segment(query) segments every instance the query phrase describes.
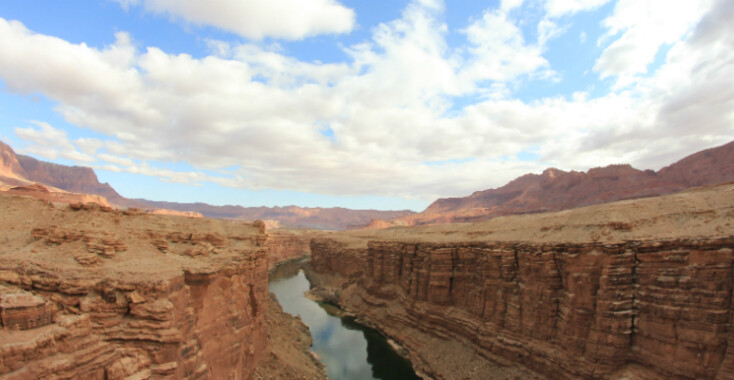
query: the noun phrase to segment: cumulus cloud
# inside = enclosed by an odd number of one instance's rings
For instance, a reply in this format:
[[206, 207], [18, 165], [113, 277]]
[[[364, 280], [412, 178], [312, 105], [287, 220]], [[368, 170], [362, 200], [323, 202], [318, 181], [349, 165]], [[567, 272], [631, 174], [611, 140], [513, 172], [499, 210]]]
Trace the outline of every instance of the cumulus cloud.
[[524, 0], [502, 0], [500, 6], [500, 10], [505, 13], [508, 13], [514, 9], [518, 8], [522, 6], [524, 2]]
[[22, 153], [38, 155], [38, 156], [53, 160], [58, 158], [62, 158], [77, 162], [81, 162], [87, 164], [95, 162], [95, 158], [91, 156], [78, 151], [74, 145], [69, 142], [67, 137], [66, 132], [55, 128], [47, 123], [39, 121], [32, 121], [30, 122], [38, 128], [30, 127], [15, 127], [15, 134], [22, 139], [32, 144], [27, 148], [20, 150]]
[[547, 0], [546, 5], [546, 11], [549, 17], [561, 17], [583, 11], [588, 11], [596, 9], [609, 2], [611, 0]]
[[232, 32], [249, 39], [259, 40], [268, 37], [296, 40], [321, 34], [347, 33], [353, 29], [355, 22], [355, 12], [334, 0], [252, 0], [248, 1], [228, 0], [117, 0], [126, 10], [132, 6], [142, 6], [146, 11], [159, 14], [166, 14], [199, 25], [208, 25]]
[[[543, 56], [543, 43], [527, 43], [518, 26], [502, 9], [489, 9], [463, 31], [468, 43], [458, 48], [448, 47], [440, 2], [416, 1], [407, 6], [399, 19], [378, 25], [368, 41], [345, 47], [347, 62], [326, 64], [300, 61], [281, 52], [251, 44], [211, 43], [219, 53], [203, 58], [168, 53], [158, 48], [136, 49], [129, 35], [119, 32], [116, 42], [100, 50], [35, 33], [16, 22], [0, 21], [0, 76], [14, 93], [42, 93], [58, 103], [56, 110], [71, 124], [98, 132], [99, 138], [69, 139], [43, 126], [16, 129], [17, 136], [40, 147], [52, 147], [56, 155], [78, 153], [80, 163], [91, 158], [96, 167], [142, 174], [184, 183], [212, 182], [231, 187], [299, 190], [327, 194], [354, 195], [371, 194], [425, 199], [461, 195], [500, 185], [517, 176], [549, 166], [575, 170], [625, 161], [644, 168], [657, 168], [680, 155], [732, 139], [734, 46], [729, 18], [718, 15], [732, 13], [729, 2], [721, 0], [698, 22], [680, 22], [676, 39], [663, 39], [671, 48], [662, 66], [649, 76], [637, 77], [623, 90], [595, 97], [580, 92], [571, 98], [549, 97], [529, 103], [512, 98], [509, 87], [522, 78], [544, 76], [553, 71]], [[188, 162], [195, 170], [180, 172], [156, 167], [155, 162]], [[616, 11], [606, 26], [623, 36], [637, 24], [618, 24]], [[548, 42], [558, 28], [550, 18], [537, 28]], [[531, 148], [541, 159], [532, 162], [514, 158]], [[453, 103], [461, 97], [474, 97], [470, 104], [457, 107]], [[208, 174], [224, 168], [235, 168], [219, 176]], [[487, 97], [486, 91], [496, 91], [503, 96]], [[39, 140], [46, 133], [54, 139]]]
[[602, 24], [608, 29], [599, 43], [618, 37], [604, 51], [596, 62], [594, 69], [603, 78], [614, 76], [620, 77], [620, 84], [626, 84], [631, 82], [631, 76], [647, 72], [647, 66], [652, 63], [659, 49], [664, 45], [669, 45], [675, 43], [692, 30], [704, 14], [708, 12], [713, 2], [708, 0], [679, 2], [672, 6], [669, 1], [659, 0], [618, 0], [611, 16], [605, 19]]
[[[548, 70], [549, 66], [548, 62], [542, 55], [541, 46], [527, 44], [519, 27], [506, 16], [508, 15], [500, 10], [487, 10], [482, 18], [472, 23], [465, 31], [468, 40], [470, 44], [469, 50], [473, 57], [468, 66], [462, 73], [472, 82], [484, 80], [490, 80], [504, 82], [510, 81], [524, 74], [534, 73], [542, 69]], [[539, 26], [539, 30], [541, 30], [540, 45], [544, 44], [550, 37], [558, 32], [553, 31], [555, 25], [545, 19]]]

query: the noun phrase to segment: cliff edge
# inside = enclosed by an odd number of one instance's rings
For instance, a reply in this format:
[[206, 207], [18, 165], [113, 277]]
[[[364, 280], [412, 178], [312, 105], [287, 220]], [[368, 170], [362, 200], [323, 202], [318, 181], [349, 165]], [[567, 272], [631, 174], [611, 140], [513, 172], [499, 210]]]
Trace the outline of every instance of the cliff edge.
[[123, 379], [201, 379], [208, 378], [248, 379], [253, 377], [256, 365], [266, 350], [267, 254], [266, 237], [259, 227], [247, 223], [145, 214], [134, 210], [120, 211], [94, 204], [56, 205], [36, 199], [0, 194], [0, 309], [0, 379], [54, 378]]
[[624, 201], [547, 214], [500, 217], [481, 223], [336, 233], [311, 241], [313, 296], [337, 303], [379, 329], [405, 347], [415, 367], [435, 379], [489, 378], [614, 379], [734, 379], [734, 183], [693, 189], [668, 196]]

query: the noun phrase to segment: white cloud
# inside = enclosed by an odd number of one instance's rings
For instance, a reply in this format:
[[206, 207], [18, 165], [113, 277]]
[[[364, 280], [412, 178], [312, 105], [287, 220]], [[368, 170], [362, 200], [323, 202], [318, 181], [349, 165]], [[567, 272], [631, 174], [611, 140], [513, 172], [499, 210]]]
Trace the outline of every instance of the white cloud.
[[353, 29], [355, 22], [355, 12], [334, 0], [250, 0], [246, 1], [230, 0], [117, 0], [125, 10], [132, 6], [141, 5], [147, 11], [159, 14], [165, 14], [182, 19], [197, 25], [209, 25], [235, 33], [246, 38], [258, 40], [268, 37], [296, 40], [321, 34], [347, 33]]
[[519, 8], [523, 5], [524, 1], [525, 0], [502, 0], [500, 6], [500, 10], [505, 13], [508, 13], [514, 9]]
[[595, 64], [594, 70], [598, 72], [602, 78], [618, 75], [620, 87], [633, 81], [630, 76], [647, 72], [647, 66], [652, 63], [658, 51], [663, 45], [672, 44], [691, 31], [704, 14], [709, 10], [712, 2], [707, 0], [695, 1], [685, 1], [672, 3], [664, 0], [619, 0], [616, 4], [612, 15], [604, 20], [603, 24], [608, 30], [599, 42], [604, 41], [617, 35], [621, 35], [606, 48]]
[[611, 0], [547, 0], [546, 5], [546, 12], [549, 17], [560, 17], [573, 14], [578, 12], [594, 10], [609, 2]]
[[[643, 168], [656, 168], [680, 156], [680, 151], [695, 150], [730, 140], [734, 132], [732, 113], [734, 109], [734, 41], [730, 24], [730, 2], [720, 0], [691, 34], [683, 33], [671, 45], [665, 64], [649, 76], [635, 79], [626, 89], [601, 96], [552, 97], [528, 103], [512, 99], [510, 90], [517, 80], [551, 71], [540, 46], [526, 43], [516, 23], [499, 10], [487, 11], [464, 31], [470, 44], [453, 50], [447, 43], [440, 3], [414, 2], [405, 9], [400, 19], [376, 27], [370, 40], [345, 48], [350, 58], [349, 62], [325, 64], [304, 62], [264, 46], [216, 43], [223, 53], [203, 58], [170, 54], [155, 47], [137, 51], [126, 34], [120, 34], [113, 46], [97, 49], [30, 32], [21, 24], [0, 19], [0, 76], [14, 93], [41, 93], [58, 103], [57, 111], [71, 124], [88, 128], [106, 137], [73, 140], [45, 128], [16, 130], [17, 136], [59, 156], [61, 151], [82, 152], [96, 161], [96, 167], [137, 173], [189, 184], [207, 181], [235, 187], [297, 190], [327, 194], [368, 194], [423, 198], [462, 195], [502, 184], [522, 174], [552, 166], [573, 170], [626, 161]], [[180, 173], [154, 166], [155, 162], [187, 162], [196, 169]], [[512, 158], [531, 147], [542, 156], [538, 162], [520, 162]], [[457, 97], [475, 98], [470, 105], [446, 112]], [[213, 177], [205, 171], [233, 167], [231, 174]], [[551, 24], [537, 27], [550, 39], [555, 29]], [[334, 132], [332, 138], [321, 134], [327, 128]], [[620, 25], [622, 35], [633, 27]]]
[[14, 130], [16, 135], [27, 142], [32, 142], [31, 146], [20, 150], [21, 153], [33, 154], [45, 158], [55, 160], [53, 159], [62, 158], [77, 162], [88, 164], [97, 161], [91, 156], [80, 152], [69, 142], [65, 131], [60, 130], [53, 127], [47, 123], [39, 121], [32, 121], [30, 122], [38, 128], [30, 127], [21, 128], [17, 126]]
[[543, 18], [538, 24], [538, 44], [541, 48], [546, 46], [547, 42], [560, 36], [566, 31], [567, 27], [560, 27], [559, 25], [547, 18]]
[[[472, 23], [465, 31], [467, 38], [471, 45], [468, 50], [473, 55], [467, 68], [463, 70], [462, 75], [472, 82], [484, 80], [490, 80], [504, 82], [513, 80], [519, 76], [544, 70], [548, 71], [549, 65], [546, 59], [542, 55], [541, 47], [526, 44], [521, 31], [517, 25], [507, 18], [506, 14], [499, 10], [486, 10], [482, 18]], [[551, 25], [542, 26], [538, 28], [550, 33], [542, 36], [542, 43], [553, 34]]]

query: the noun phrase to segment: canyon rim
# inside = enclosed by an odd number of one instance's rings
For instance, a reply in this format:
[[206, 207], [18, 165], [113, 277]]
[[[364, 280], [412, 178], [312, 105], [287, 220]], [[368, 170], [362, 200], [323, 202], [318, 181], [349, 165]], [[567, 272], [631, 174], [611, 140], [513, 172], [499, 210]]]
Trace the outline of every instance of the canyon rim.
[[0, 0], [0, 380], [61, 379], [120, 380], [475, 380], [561, 379], [626, 380], [734, 380], [734, 26], [734, 0], [663, 1], [659, 0], [410, 0], [387, 2], [348, 0], [77, 0]]

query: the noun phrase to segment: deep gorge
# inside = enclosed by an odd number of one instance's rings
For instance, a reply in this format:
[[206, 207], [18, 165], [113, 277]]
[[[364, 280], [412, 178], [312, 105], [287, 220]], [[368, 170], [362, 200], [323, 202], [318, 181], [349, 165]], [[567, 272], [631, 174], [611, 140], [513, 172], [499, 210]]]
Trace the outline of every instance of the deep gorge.
[[311, 288], [309, 281], [300, 269], [305, 263], [294, 261], [278, 265], [271, 273], [269, 280], [269, 289], [274, 294], [285, 312], [297, 316], [309, 327], [313, 342], [311, 349], [325, 366], [326, 372], [330, 380], [369, 380], [373, 379], [386, 380], [419, 380], [408, 360], [400, 356], [380, 333], [355, 321], [353, 317], [342, 315], [339, 309], [332, 305], [313, 301], [304, 294]]
[[[503, 368], [526, 368], [546, 378], [630, 378], [734, 379], [734, 337], [732, 291], [734, 238], [714, 239], [633, 241], [611, 244], [592, 243], [462, 242], [431, 243], [421, 242], [369, 241], [366, 248], [352, 248], [334, 239], [322, 238], [312, 240], [312, 279], [321, 297], [337, 303], [373, 324], [407, 348], [416, 367], [433, 377], [442, 379], [461, 378], [454, 362], [473, 355], [485, 358]], [[425, 341], [460, 347], [463, 351], [454, 355], [432, 355], [437, 346], [426, 346]]]

